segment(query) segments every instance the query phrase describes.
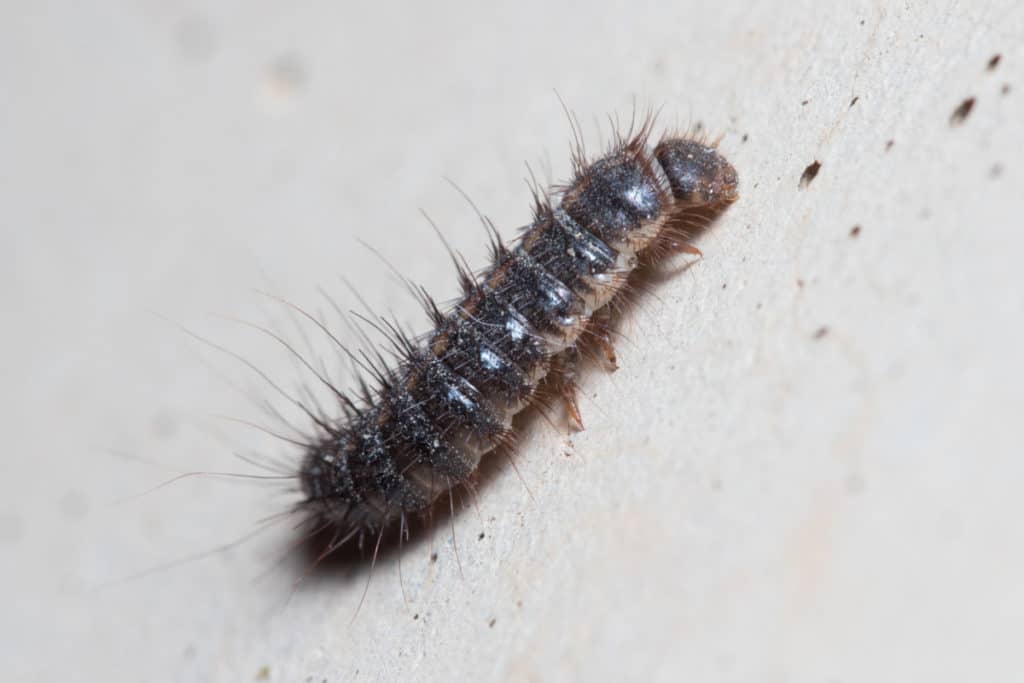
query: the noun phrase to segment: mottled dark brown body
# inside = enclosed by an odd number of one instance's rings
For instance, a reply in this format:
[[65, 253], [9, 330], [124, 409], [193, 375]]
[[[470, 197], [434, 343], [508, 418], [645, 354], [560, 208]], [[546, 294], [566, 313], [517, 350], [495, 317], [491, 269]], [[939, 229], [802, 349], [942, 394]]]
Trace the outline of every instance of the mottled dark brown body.
[[619, 142], [609, 153], [588, 165], [577, 159], [574, 179], [561, 191], [558, 203], [538, 202], [534, 220], [512, 249], [495, 244], [493, 265], [477, 279], [465, 277], [463, 299], [447, 314], [432, 310], [436, 329], [419, 345], [400, 339], [407, 360], [379, 378], [380, 386], [366, 397], [365, 405], [350, 408], [307, 452], [300, 470], [305, 510], [335, 529], [333, 544], [364, 531], [376, 531], [400, 517], [427, 509], [443, 493], [468, 479], [484, 454], [511, 444], [511, 418], [528, 405], [537, 387], [561, 357], [573, 351], [591, 320], [621, 292], [627, 278], [645, 253], [685, 239], [679, 219], [688, 208], [725, 205], [736, 198], [737, 173], [711, 146], [684, 138], [665, 138], [649, 152], [647, 126], [637, 135]]

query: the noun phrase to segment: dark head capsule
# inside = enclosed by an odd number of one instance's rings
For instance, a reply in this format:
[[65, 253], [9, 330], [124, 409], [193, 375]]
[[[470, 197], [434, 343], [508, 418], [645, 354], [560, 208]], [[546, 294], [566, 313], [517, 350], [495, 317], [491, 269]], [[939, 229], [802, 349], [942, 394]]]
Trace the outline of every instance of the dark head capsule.
[[675, 200], [698, 205], [717, 204], [731, 202], [738, 198], [738, 178], [735, 170], [716, 149], [697, 141], [676, 138], [663, 140], [655, 149], [655, 156], [667, 176]]

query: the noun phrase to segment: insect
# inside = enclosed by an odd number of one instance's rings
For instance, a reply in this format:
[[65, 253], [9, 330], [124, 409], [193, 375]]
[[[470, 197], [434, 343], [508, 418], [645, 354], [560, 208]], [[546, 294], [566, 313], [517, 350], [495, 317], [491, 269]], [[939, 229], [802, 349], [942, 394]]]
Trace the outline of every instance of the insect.
[[689, 135], [662, 137], [652, 145], [653, 117], [648, 117], [633, 131], [616, 135], [609, 150], [597, 160], [587, 160], [579, 141], [574, 148], [572, 181], [545, 194], [534, 191], [533, 219], [514, 243], [504, 244], [491, 225], [491, 265], [475, 275], [456, 258], [463, 295], [446, 311], [420, 292], [434, 329], [420, 338], [410, 338], [395, 325], [381, 319], [399, 363], [389, 367], [380, 356], [365, 368], [373, 378], [353, 397], [335, 391], [342, 414], [336, 421], [314, 416], [315, 433], [305, 446], [297, 476], [303, 496], [296, 509], [328, 538], [321, 559], [354, 538], [376, 537], [377, 549], [386, 529], [398, 526], [405, 534], [411, 518], [424, 514], [443, 496], [469, 481], [484, 455], [513, 447], [512, 417], [540, 399], [539, 385], [552, 386], [582, 429], [582, 421], [575, 399], [575, 369], [583, 342], [593, 340], [614, 368], [616, 361], [610, 338], [609, 312], [628, 289], [627, 279], [643, 262], [677, 250], [700, 254], [686, 243], [696, 212], [709, 220], [738, 197], [738, 174], [713, 145]]

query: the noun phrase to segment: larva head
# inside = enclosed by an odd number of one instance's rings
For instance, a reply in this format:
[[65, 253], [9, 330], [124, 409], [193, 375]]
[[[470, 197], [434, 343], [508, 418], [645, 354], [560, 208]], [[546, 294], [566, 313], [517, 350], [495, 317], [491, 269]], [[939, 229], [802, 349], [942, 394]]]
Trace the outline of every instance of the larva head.
[[738, 179], [736, 171], [715, 148], [697, 141], [680, 138], [668, 138], [660, 142], [655, 150], [655, 154], [667, 177], [674, 197], [679, 201], [692, 206], [713, 206], [735, 201], [738, 197]]

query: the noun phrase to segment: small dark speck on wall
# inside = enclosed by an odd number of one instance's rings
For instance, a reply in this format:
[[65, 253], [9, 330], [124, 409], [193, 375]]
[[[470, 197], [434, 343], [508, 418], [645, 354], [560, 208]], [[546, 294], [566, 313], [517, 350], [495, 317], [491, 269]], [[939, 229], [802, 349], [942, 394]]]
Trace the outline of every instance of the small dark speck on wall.
[[974, 108], [976, 101], [976, 97], [968, 97], [960, 103], [950, 116], [949, 122], [951, 126], [958, 126], [964, 123]]
[[857, 238], [860, 234], [863, 228], [859, 224], [854, 226], [850, 229], [849, 236], [852, 238]]
[[806, 188], [817, 176], [821, 168], [821, 163], [816, 160], [806, 167], [801, 176], [799, 183], [799, 188], [802, 189]]
[[997, 68], [1001, 60], [1001, 54], [995, 53], [988, 61], [986, 67], [988, 71], [992, 71]]
[[816, 330], [813, 336], [814, 340], [819, 340], [823, 338], [828, 334], [829, 330], [828, 326], [823, 326]]

